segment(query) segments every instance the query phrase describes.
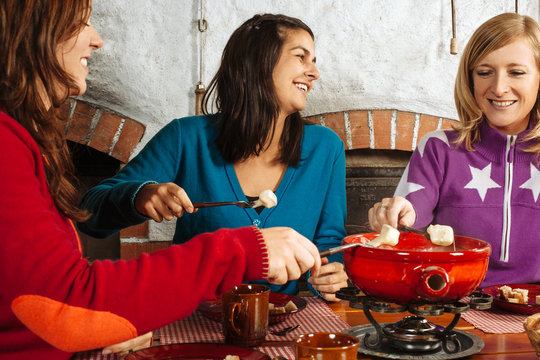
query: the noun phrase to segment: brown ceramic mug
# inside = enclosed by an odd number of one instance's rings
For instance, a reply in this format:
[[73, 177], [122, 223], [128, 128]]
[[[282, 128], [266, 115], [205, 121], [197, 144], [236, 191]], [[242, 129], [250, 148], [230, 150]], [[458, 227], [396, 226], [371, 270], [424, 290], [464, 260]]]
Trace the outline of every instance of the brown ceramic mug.
[[267, 286], [255, 284], [242, 284], [222, 295], [222, 317], [223, 332], [226, 344], [231, 344], [248, 347], [256, 346], [263, 342], [268, 331], [269, 297], [270, 291]]
[[295, 345], [296, 359], [301, 360], [357, 360], [357, 350], [359, 342], [359, 339], [350, 335], [338, 333], [319, 332], [321, 333], [311, 333], [301, 335], [295, 339]]

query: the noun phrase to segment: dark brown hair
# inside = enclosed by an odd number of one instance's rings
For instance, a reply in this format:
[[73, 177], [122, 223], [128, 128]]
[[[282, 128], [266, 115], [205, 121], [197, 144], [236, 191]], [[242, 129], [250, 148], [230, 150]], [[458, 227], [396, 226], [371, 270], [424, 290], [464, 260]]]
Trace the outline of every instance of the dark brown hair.
[[88, 219], [88, 213], [77, 207], [79, 194], [76, 188], [73, 184], [75, 180], [73, 164], [69, 152], [65, 135], [65, 120], [60, 115], [60, 106], [68, 99], [69, 89], [77, 89], [76, 83], [63, 68], [56, 55], [58, 45], [79, 33], [87, 24], [91, 10], [91, 0], [1, 0], [0, 5], [0, 109], [20, 123], [31, 135], [37, 143], [43, 156], [48, 186], [57, 208], [69, 217], [78, 221]]
[[[232, 34], [225, 47], [219, 68], [203, 98], [202, 107], [204, 114], [210, 114], [209, 105], [214, 92], [216, 108], [222, 115], [217, 117], [220, 130], [216, 143], [224, 159], [231, 163], [244, 160], [253, 155], [259, 155], [267, 142], [273, 138], [279, 108], [273, 82], [273, 70], [280, 56], [283, 45], [290, 30], [304, 30], [314, 37], [310, 28], [299, 19], [277, 14], [264, 14], [255, 16], [245, 22]], [[297, 166], [300, 160], [304, 121], [299, 112], [295, 112], [287, 117], [280, 141], [281, 154], [279, 160], [288, 165]]]

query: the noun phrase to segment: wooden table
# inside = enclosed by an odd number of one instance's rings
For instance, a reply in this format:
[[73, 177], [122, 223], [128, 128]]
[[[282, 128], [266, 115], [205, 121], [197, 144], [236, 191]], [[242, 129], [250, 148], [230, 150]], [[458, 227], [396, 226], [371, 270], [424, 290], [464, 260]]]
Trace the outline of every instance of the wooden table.
[[[476, 329], [464, 320], [460, 319], [456, 326], [457, 329], [469, 332], [479, 337], [484, 341], [485, 345], [481, 352], [466, 358], [472, 360], [503, 360], [507, 359], [518, 360], [536, 360], [538, 359], [534, 350], [531, 345], [525, 332], [517, 334], [488, 334]], [[347, 300], [334, 303], [328, 303], [329, 308], [348, 324], [352, 326], [370, 324], [363, 311], [349, 307]], [[387, 314], [372, 312], [372, 314], [377, 321], [381, 323], [393, 323], [399, 321], [405, 316], [413, 314], [405, 313]], [[432, 323], [443, 326], [449, 325], [453, 318], [453, 314], [445, 313], [444, 315], [427, 317]], [[289, 340], [284, 341], [265, 341], [262, 346], [278, 347], [289, 346], [294, 350], [294, 342]], [[78, 360], [90, 360], [103, 359], [97, 350], [94, 355], [87, 354], [74, 358]], [[371, 359], [373, 358], [360, 354], [357, 359]], [[156, 334], [155, 346], [159, 344], [159, 338]]]
[[[531, 359], [532, 360], [538, 360], [536, 353], [530, 343], [526, 333], [512, 334], [488, 334], [476, 329], [461, 318], [456, 327], [456, 329], [467, 331], [480, 337], [484, 341], [485, 346], [481, 352], [466, 358], [473, 360], [489, 360], [493, 359], [502, 360], [506, 359], [519, 360]], [[363, 310], [359, 310], [349, 307], [347, 301], [341, 301], [341, 302], [329, 304], [329, 307], [345, 321], [352, 326], [365, 324], [369, 324], [369, 321], [364, 314]], [[407, 315], [413, 315], [408, 313], [386, 314], [372, 312], [375, 319], [379, 322], [397, 322]], [[428, 317], [428, 320], [438, 325], [447, 326], [453, 318], [452, 314], [445, 313], [444, 315], [438, 316]], [[370, 357], [359, 355], [357, 359], [370, 359]]]

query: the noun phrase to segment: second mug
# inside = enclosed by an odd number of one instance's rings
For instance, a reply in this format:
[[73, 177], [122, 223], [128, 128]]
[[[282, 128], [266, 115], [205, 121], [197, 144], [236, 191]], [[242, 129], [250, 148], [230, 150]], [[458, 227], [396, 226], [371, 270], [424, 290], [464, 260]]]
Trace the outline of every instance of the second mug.
[[223, 331], [226, 343], [247, 347], [251, 347], [256, 346], [263, 342], [268, 331], [269, 299], [270, 290], [267, 286], [254, 284], [243, 284], [234, 287], [233, 289], [222, 295], [222, 319]]

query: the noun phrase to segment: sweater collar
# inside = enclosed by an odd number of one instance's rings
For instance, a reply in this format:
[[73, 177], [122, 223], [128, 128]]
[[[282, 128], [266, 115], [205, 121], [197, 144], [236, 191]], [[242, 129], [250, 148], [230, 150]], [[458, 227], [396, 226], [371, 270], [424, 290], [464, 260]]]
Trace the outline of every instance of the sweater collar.
[[[489, 126], [485, 120], [480, 126], [480, 141], [472, 145], [473, 149], [477, 151], [489, 160], [495, 162], [504, 162], [506, 158], [507, 144], [509, 144], [511, 137], [516, 135], [505, 135], [494, 129]], [[523, 139], [531, 130], [535, 121], [531, 118], [528, 127], [522, 132], [518, 134], [515, 143], [516, 150], [515, 162], [530, 161], [530, 155], [522, 151], [532, 145], [532, 140], [524, 141]]]

